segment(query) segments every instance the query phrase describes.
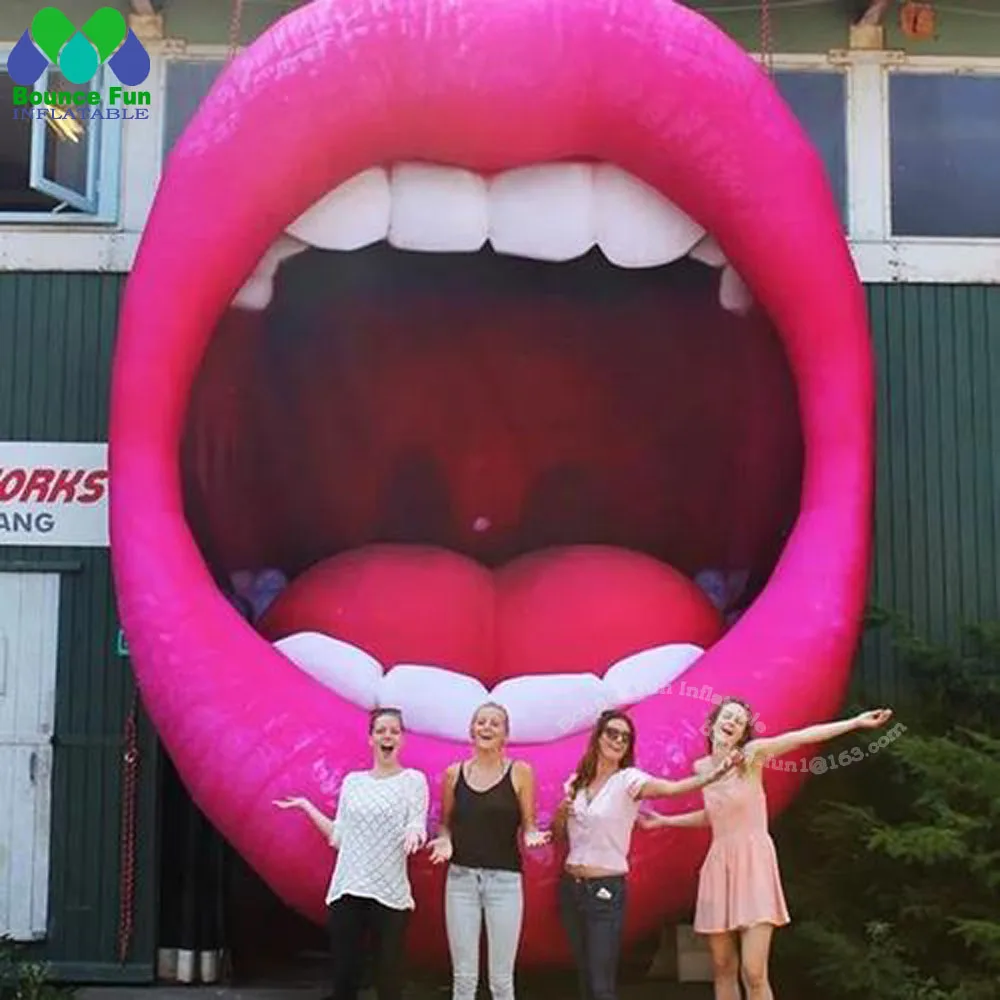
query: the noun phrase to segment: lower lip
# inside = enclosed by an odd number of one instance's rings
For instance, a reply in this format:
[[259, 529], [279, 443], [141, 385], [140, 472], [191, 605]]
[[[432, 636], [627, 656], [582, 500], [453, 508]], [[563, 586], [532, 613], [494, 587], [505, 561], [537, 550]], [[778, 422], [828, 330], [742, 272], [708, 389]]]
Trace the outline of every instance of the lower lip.
[[[320, 920], [326, 855], [307, 830], [272, 811], [269, 802], [288, 793], [334, 798], [345, 772], [364, 766], [364, 715], [318, 690], [240, 621], [216, 589], [185, 523], [176, 456], [188, 387], [217, 318], [281, 227], [337, 183], [373, 162], [421, 158], [484, 170], [584, 154], [619, 164], [661, 189], [710, 230], [779, 327], [798, 380], [807, 453], [800, 519], [766, 590], [737, 626], [690, 671], [690, 685], [721, 693], [751, 691], [770, 731], [804, 724], [834, 711], [845, 690], [867, 576], [870, 482], [871, 378], [863, 300], [824, 177], [787, 110], [741, 51], [692, 12], [673, 5], [619, 5], [615, 33], [605, 4], [582, 4], [563, 20], [557, 5], [512, 2], [498, 19], [487, 4], [431, 4], [437, 35], [411, 33], [412, 3], [379, 3], [379, 30], [348, 32], [332, 1], [295, 11], [228, 71], [173, 154], [128, 285], [115, 364], [111, 417], [112, 551], [120, 606], [145, 704], [195, 801], [282, 898]], [[626, 943], [655, 927], [664, 914], [688, 902], [701, 842], [635, 834]], [[711, 704], [661, 694], [633, 710], [642, 765], [651, 771], [685, 775], [705, 747], [701, 729]], [[569, 957], [540, 927], [558, 925], [554, 894], [559, 859], [548, 847], [526, 859], [527, 926], [520, 956], [526, 966]], [[414, 932], [415, 951], [437, 963], [444, 959], [441, 870], [419, 860], [412, 876], [422, 920]], [[582, 736], [522, 750], [537, 769], [540, 820], [546, 822], [586, 741]], [[414, 734], [408, 742], [408, 759], [437, 781], [460, 748]], [[266, 122], [234, 111], [231, 102], [267, 80], [269, 100], [287, 111]], [[768, 772], [772, 809], [781, 809], [800, 780], [795, 775]], [[303, 102], [299, 89], [319, 68], [336, 101]], [[189, 245], [195, 220], [212, 255], [202, 259]], [[264, 126], [274, 159], [265, 171], [258, 164]]]

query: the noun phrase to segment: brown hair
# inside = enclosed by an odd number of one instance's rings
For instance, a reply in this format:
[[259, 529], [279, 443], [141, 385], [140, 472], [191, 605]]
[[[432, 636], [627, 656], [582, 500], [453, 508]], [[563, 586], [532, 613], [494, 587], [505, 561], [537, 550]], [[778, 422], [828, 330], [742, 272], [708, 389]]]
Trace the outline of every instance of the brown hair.
[[587, 747], [578, 765], [570, 787], [570, 796], [575, 797], [579, 790], [588, 786], [593, 780], [596, 774], [599, 751], [599, 740], [607, 724], [616, 719], [624, 721], [629, 729], [629, 739], [619, 766], [623, 769], [634, 765], [636, 734], [634, 723], [628, 715], [618, 710], [605, 710], [598, 718], [590, 735]]
[[706, 724], [705, 734], [709, 753], [713, 750], [712, 734], [717, 720], [724, 707], [735, 704], [743, 709], [746, 714], [746, 723], [744, 733], [737, 742], [736, 747], [741, 748], [747, 744], [754, 736], [753, 720], [754, 716], [752, 708], [745, 700], [732, 696], [724, 698], [717, 704], [709, 715]]
[[401, 709], [390, 707], [373, 708], [369, 714], [369, 734], [373, 733], [378, 719], [384, 716], [395, 717], [399, 722], [401, 730], [405, 729], [403, 721], [402, 713]]

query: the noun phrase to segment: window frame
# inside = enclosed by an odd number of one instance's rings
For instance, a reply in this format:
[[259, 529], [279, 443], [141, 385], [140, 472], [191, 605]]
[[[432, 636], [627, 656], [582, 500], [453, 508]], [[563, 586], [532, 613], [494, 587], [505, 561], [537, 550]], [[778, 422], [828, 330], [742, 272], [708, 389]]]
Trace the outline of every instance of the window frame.
[[[1000, 57], [918, 56], [895, 50], [838, 50], [826, 52], [770, 54], [767, 61], [776, 71], [843, 72], [845, 81], [847, 239], [861, 279], [868, 283], [1000, 284], [1000, 239], [968, 237], [895, 237], [891, 232], [891, 185], [889, 115], [889, 73], [902, 72], [1000, 75]], [[0, 270], [39, 270], [71, 268], [77, 270], [128, 270], [151, 204], [163, 164], [162, 147], [165, 129], [166, 67], [170, 61], [224, 61], [231, 50], [224, 44], [188, 44], [181, 39], [167, 38], [147, 46], [154, 62], [148, 85], [154, 96], [149, 132], [121, 128], [121, 121], [105, 121], [105, 142], [113, 135], [118, 139], [117, 149], [101, 151], [102, 178], [108, 186], [99, 216], [34, 213], [0, 214]], [[0, 57], [12, 48], [12, 43], [0, 43]], [[760, 52], [749, 52], [750, 57], [764, 63]], [[120, 231], [108, 230], [117, 219]]]
[[168, 156], [166, 144], [169, 110], [167, 104], [170, 66], [174, 64], [209, 63], [221, 62], [224, 66], [231, 52], [230, 48], [214, 45], [204, 44], [200, 45], [188, 45], [177, 51], [164, 51], [162, 71], [161, 102], [163, 106], [163, 111], [159, 125], [158, 139], [163, 150], [163, 160]]
[[[848, 240], [861, 279], [867, 283], [1000, 284], [1000, 238], [894, 236], [890, 214], [892, 205], [889, 82], [891, 73], [1000, 76], [1000, 57], [951, 55], [945, 56], [912, 55], [900, 50], [841, 50], [824, 53], [771, 56], [774, 69], [832, 66], [843, 66], [847, 76], [847, 164]], [[763, 62], [760, 52], [751, 54], [759, 62]]]
[[[0, 227], [27, 225], [45, 227], [113, 226], [118, 224], [121, 201], [122, 119], [99, 119], [96, 142], [88, 149], [88, 197], [82, 199], [78, 193], [44, 177], [44, 142], [49, 138], [45, 118], [35, 118], [25, 125], [30, 129], [29, 170], [29, 189], [63, 200], [62, 204], [49, 211], [0, 211]], [[104, 66], [99, 69], [102, 98], [106, 101], [112, 81]], [[14, 44], [0, 42], [0, 73], [6, 74], [6, 58]], [[52, 67], [48, 67], [39, 82], [43, 89]], [[93, 210], [81, 208], [79, 203], [89, 201], [93, 203]], [[64, 204], [77, 208], [76, 212], [62, 211]]]
[[[826, 56], [806, 55], [774, 55], [770, 61], [770, 68], [775, 72], [841, 76], [843, 83], [844, 111], [843, 115], [844, 139], [844, 216], [843, 220], [845, 236], [849, 236], [852, 218], [851, 199], [852, 180], [851, 171], [851, 124], [849, 116], [851, 79], [851, 74], [848, 66], [829, 60]], [[756, 54], [755, 58], [763, 65], [760, 55]]]
[[886, 207], [886, 237], [890, 240], [921, 243], [950, 242], [960, 245], [993, 245], [1000, 248], [1000, 234], [988, 237], [978, 236], [921, 236], [906, 234], [896, 234], [893, 229], [892, 210], [892, 184], [891, 81], [893, 76], [904, 76], [975, 77], [993, 79], [1000, 85], [1000, 58], [963, 61], [962, 65], [953, 65], [952, 60], [931, 57], [909, 60], [899, 65], [886, 67], [884, 87], [886, 179], [885, 191]]

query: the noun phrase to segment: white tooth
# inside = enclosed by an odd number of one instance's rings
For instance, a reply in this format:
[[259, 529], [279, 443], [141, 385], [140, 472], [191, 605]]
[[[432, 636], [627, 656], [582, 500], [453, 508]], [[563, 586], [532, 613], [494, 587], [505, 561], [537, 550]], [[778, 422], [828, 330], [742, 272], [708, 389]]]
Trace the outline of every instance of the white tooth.
[[380, 681], [378, 697], [380, 706], [401, 708], [405, 727], [424, 734], [455, 740], [467, 741], [469, 737], [469, 726], [474, 710], [488, 698], [486, 688], [477, 680], [467, 675], [432, 666], [408, 664], [402, 664], [393, 667]]
[[273, 281], [279, 267], [284, 260], [308, 249], [308, 245], [299, 240], [283, 234], [272, 245], [258, 263], [253, 273], [233, 299], [232, 305], [237, 308], [254, 311], [263, 310], [269, 305], [273, 295]]
[[607, 690], [610, 706], [616, 708], [636, 703], [663, 690], [703, 654], [703, 649], [695, 645], [678, 643], [654, 647], [629, 656], [612, 665], [604, 675], [604, 684]]
[[365, 709], [372, 709], [378, 704], [377, 697], [382, 676], [382, 667], [372, 656], [355, 646], [320, 633], [304, 632], [285, 637], [274, 643], [275, 648], [305, 672], [342, 697]]
[[548, 674], [544, 675], [530, 675], [507, 679], [493, 689], [489, 697], [506, 707], [510, 718], [511, 738], [517, 742], [540, 742], [552, 740], [588, 728], [608, 705], [606, 686], [598, 676], [591, 674]]
[[352, 177], [321, 198], [286, 229], [290, 234], [315, 247], [331, 250], [350, 251], [385, 240], [388, 232], [391, 204], [389, 179], [384, 169], [377, 167], [363, 171]]
[[719, 295], [720, 304], [728, 311], [743, 315], [749, 311], [753, 304], [753, 297], [743, 280], [732, 266], [728, 265], [723, 270], [720, 282]]
[[429, 252], [470, 252], [479, 250], [486, 243], [488, 227], [488, 197], [486, 181], [477, 174], [458, 168], [433, 164], [405, 163], [393, 167], [390, 180], [391, 208], [388, 242], [400, 249]]
[[726, 258], [718, 244], [711, 235], [706, 235], [701, 241], [694, 246], [689, 255], [694, 259], [713, 267], [723, 267], [726, 263]]
[[549, 163], [511, 170], [495, 176], [489, 184], [489, 239], [497, 253], [549, 261], [564, 261], [584, 255], [595, 243], [593, 167], [588, 164]]
[[599, 164], [594, 168], [595, 230], [597, 241], [603, 253], [611, 263], [624, 268], [654, 267], [671, 262], [685, 256], [705, 234], [705, 230], [655, 189], [634, 176], [611, 164]]

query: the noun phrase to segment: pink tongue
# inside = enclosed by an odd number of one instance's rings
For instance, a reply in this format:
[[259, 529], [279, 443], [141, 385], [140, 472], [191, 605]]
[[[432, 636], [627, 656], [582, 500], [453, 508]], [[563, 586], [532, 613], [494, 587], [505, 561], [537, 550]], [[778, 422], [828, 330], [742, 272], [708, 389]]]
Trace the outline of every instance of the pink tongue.
[[318, 631], [362, 647], [388, 666], [403, 663], [431, 664], [475, 676], [489, 687], [503, 679], [524, 674], [592, 672], [601, 675], [617, 660], [655, 645], [686, 642], [708, 647], [722, 634], [722, 623], [716, 609], [692, 582], [672, 568], [638, 552], [602, 546], [579, 546], [549, 549], [519, 558], [494, 573], [460, 554], [425, 546], [378, 545], [353, 550], [317, 563], [298, 578], [276, 600], [261, 623], [261, 632], [272, 641], [298, 631]]

